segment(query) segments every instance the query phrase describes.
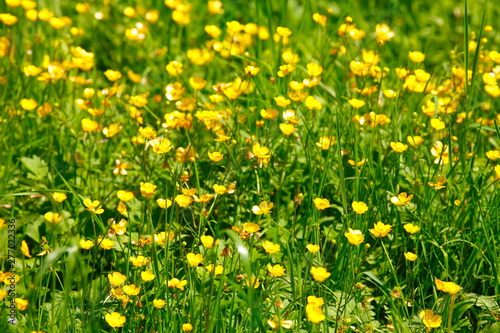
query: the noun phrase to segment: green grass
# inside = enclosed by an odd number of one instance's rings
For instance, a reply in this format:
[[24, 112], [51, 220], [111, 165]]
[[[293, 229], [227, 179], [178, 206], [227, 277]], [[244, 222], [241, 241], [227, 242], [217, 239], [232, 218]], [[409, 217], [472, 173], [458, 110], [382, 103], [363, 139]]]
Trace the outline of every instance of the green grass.
[[[161, 1], [91, 1], [88, 8], [64, 1], [35, 1], [40, 19], [28, 20], [30, 1], [19, 7], [13, 0], [0, 3], [0, 12], [15, 15], [19, 21], [9, 26], [10, 16], [0, 16], [0, 222], [0, 332], [183, 332], [190, 323], [193, 332], [499, 332], [500, 136], [496, 78], [500, 67], [499, 6], [491, 2], [411, 1], [330, 2], [326, 1], [223, 1], [223, 12], [211, 14], [206, 1], [192, 0], [192, 7]], [[304, 79], [312, 80], [307, 65], [315, 62], [323, 68], [315, 83], [294, 91]], [[420, 313], [429, 309], [441, 317], [440, 327], [428, 328]], [[396, 36], [377, 44], [376, 25], [385, 23]], [[386, 236], [376, 238], [370, 231], [378, 221], [392, 227]], [[15, 313], [16, 325], [9, 324], [12, 296], [30, 303], [25, 308], [18, 302]], [[63, 28], [44, 19], [44, 8], [58, 18], [71, 18]], [[165, 68], [172, 60], [183, 63], [183, 73], [173, 77]], [[115, 328], [105, 315], [115, 312], [127, 319], [121, 328]], [[292, 30], [288, 43], [272, 37], [280, 26]], [[354, 246], [345, 235], [351, 229], [360, 231], [364, 241]], [[169, 140], [169, 152], [155, 153], [156, 138]], [[323, 267], [331, 274], [323, 281], [311, 273], [311, 267]], [[457, 284], [461, 291], [448, 293], [435, 279]], [[225, 24], [235, 20], [246, 26], [243, 32], [231, 32]], [[108, 275], [118, 271], [127, 279], [113, 287]], [[222, 32], [215, 39], [204, 31], [206, 25], [216, 25]], [[278, 73], [294, 54], [298, 58], [284, 77]], [[407, 55], [415, 50], [425, 54], [424, 62], [412, 62]], [[345, 32], [354, 28], [364, 30], [365, 38], [350, 38]], [[154, 196], [141, 192], [141, 182], [156, 185]], [[413, 196], [406, 205], [393, 203], [401, 192]], [[92, 212], [86, 199], [98, 200], [103, 214]], [[281, 265], [286, 271], [282, 276], [273, 276], [267, 266]], [[262, 245], [267, 241], [279, 245], [279, 251], [268, 254]], [[189, 81], [196, 76], [208, 82], [196, 91]], [[268, 214], [255, 214], [263, 201], [273, 205]], [[328, 198], [327, 209], [317, 209], [313, 199]], [[203, 255], [203, 262], [191, 264], [187, 258], [190, 253]], [[123, 75], [112, 83], [104, 73], [110, 69]], [[354, 201], [366, 203], [367, 212], [356, 213]], [[62, 220], [50, 224], [47, 212], [61, 214]], [[148, 263], [138, 268], [130, 258], [146, 257]], [[190, 12], [190, 24], [179, 24], [184, 9]], [[315, 12], [327, 17], [324, 26], [312, 20]], [[135, 17], [126, 17], [124, 9], [137, 4]], [[211, 247], [202, 243], [202, 236], [211, 235], [216, 243]], [[218, 163], [209, 158], [209, 151], [225, 154]], [[25, 76], [28, 64], [38, 67], [41, 72]], [[12, 271], [20, 278], [14, 287], [7, 284]], [[183, 290], [172, 287], [174, 277], [186, 283]], [[255, 76], [245, 74], [247, 65], [260, 68]], [[224, 269], [220, 276], [209, 272], [209, 264]], [[285, 135], [283, 123], [295, 126], [295, 132]], [[278, 115], [272, 119], [260, 110], [275, 109]], [[172, 206], [161, 208], [157, 199], [171, 200]], [[116, 195], [119, 190], [130, 192], [130, 201]], [[52, 194], [64, 193], [68, 198], [59, 203]], [[22, 99], [33, 99], [37, 105], [31, 110]], [[332, 138], [332, 144], [321, 147], [321, 137]], [[409, 223], [421, 229], [412, 234], [405, 229]], [[287, 106], [279, 106], [278, 95], [290, 100]], [[419, 256], [414, 262], [404, 258], [409, 251]], [[90, 240], [95, 246], [84, 250], [81, 241]], [[224, 185], [227, 192], [217, 194], [214, 185]], [[359, 108], [350, 105], [355, 98], [366, 104]], [[324, 305], [315, 304], [310, 296], [322, 297]], [[407, 144], [406, 150], [393, 149], [394, 143]], [[156, 276], [149, 282], [142, 277], [145, 271]], [[164, 308], [156, 307], [153, 300], [165, 300]], [[307, 250], [310, 244], [319, 246], [318, 253]], [[136, 296], [130, 290], [132, 284], [141, 289]], [[130, 98], [143, 94], [144, 104]], [[94, 121], [86, 131], [81, 121]], [[183, 84], [183, 92], [172, 86], [176, 82]], [[165, 242], [160, 233], [174, 237]], [[408, 143], [421, 137], [419, 146]], [[400, 67], [409, 73], [398, 76]], [[43, 115], [44, 105], [52, 111]], [[131, 70], [140, 80], [127, 75]]]

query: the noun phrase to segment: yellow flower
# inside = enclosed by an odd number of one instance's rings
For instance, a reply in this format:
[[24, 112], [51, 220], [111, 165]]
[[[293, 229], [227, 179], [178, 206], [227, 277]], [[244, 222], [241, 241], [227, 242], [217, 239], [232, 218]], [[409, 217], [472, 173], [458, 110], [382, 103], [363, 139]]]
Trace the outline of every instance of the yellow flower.
[[446, 126], [444, 122], [438, 118], [433, 118], [430, 120], [430, 124], [433, 129], [438, 130], [444, 129]]
[[289, 135], [290, 135], [298, 129], [292, 124], [284, 123], [280, 123], [279, 126], [280, 129], [283, 134], [288, 136]]
[[21, 243], [21, 245], [20, 249], [24, 256], [30, 258], [32, 257], [29, 251], [29, 248], [27, 243], [24, 239]]
[[180, 207], [186, 207], [190, 205], [193, 201], [193, 198], [190, 196], [182, 194], [178, 195], [177, 195], [174, 200]]
[[259, 206], [255, 205], [253, 206], [252, 211], [255, 215], [264, 215], [268, 214], [272, 212], [271, 209], [272, 209], [274, 205], [271, 201], [268, 205], [267, 201], [264, 201], [260, 203]]
[[391, 198], [391, 202], [396, 205], [399, 206], [407, 206], [413, 197], [413, 195], [412, 194], [408, 195], [404, 192], [401, 193], [397, 195], [399, 196], [395, 196]]
[[500, 159], [500, 150], [492, 150], [487, 152], [486, 153], [486, 157], [491, 160], [496, 160]]
[[412, 146], [418, 146], [422, 144], [424, 140], [421, 136], [407, 136], [407, 142]]
[[351, 99], [347, 101], [352, 107], [358, 109], [362, 107], [366, 104], [365, 101], [357, 99]]
[[390, 41], [395, 35], [395, 33], [389, 29], [391, 28], [386, 24], [376, 24], [375, 29], [375, 34], [377, 35], [377, 39], [376, 40], [379, 45], [383, 45], [386, 41]]
[[380, 237], [384, 237], [392, 230], [392, 226], [388, 224], [385, 224], [381, 222], [378, 222], [374, 224], [374, 229], [369, 229], [370, 233], [375, 237], [379, 238]]
[[128, 295], [131, 296], [135, 296], [139, 294], [141, 289], [133, 284], [130, 285], [127, 285], [123, 286], [122, 290]]
[[169, 241], [173, 240], [174, 236], [175, 238], [175, 233], [171, 231], [167, 234], [167, 232], [160, 232], [159, 234], [155, 234], [154, 237], [156, 243], [160, 245], [164, 245]]
[[35, 109], [38, 105], [38, 104], [35, 100], [31, 99], [25, 99], [23, 98], [20, 103], [21, 107], [25, 110], [27, 111], [31, 111]]
[[159, 309], [163, 308], [166, 304], [166, 302], [164, 300], [160, 299], [154, 299], [153, 301], [154, 307]]
[[270, 159], [270, 152], [269, 148], [262, 146], [257, 142], [254, 142], [252, 146], [252, 152], [255, 157], [257, 157], [258, 163], [268, 164]]
[[31, 65], [24, 66], [23, 73], [27, 76], [36, 76], [41, 73], [42, 69], [38, 67]]
[[458, 285], [452, 282], [447, 282], [434, 278], [436, 285], [437, 289], [451, 294], [455, 294], [459, 292], [461, 289], [462, 288]]
[[330, 207], [331, 206], [329, 200], [325, 198], [316, 198], [312, 200], [316, 208], [320, 210], [323, 210]]
[[139, 134], [140, 132], [141, 136], [147, 139], [152, 139], [156, 138], [156, 132], [153, 128], [149, 127], [144, 127], [146, 128], [140, 127], [139, 130]]
[[319, 306], [315, 306], [311, 304], [307, 304], [306, 307], [306, 314], [308, 321], [315, 323], [319, 323], [324, 320], [326, 319], [326, 318], [323, 312], [320, 308]]
[[183, 64], [177, 61], [170, 61], [169, 64], [166, 65], [166, 70], [169, 74], [170, 75], [175, 77], [176, 76], [180, 75], [183, 71]]
[[405, 254], [404, 252], [405, 259], [409, 261], [414, 261], [419, 257], [414, 253], [410, 252], [406, 252]]
[[221, 265], [217, 265], [214, 270], [214, 265], [212, 264], [208, 264], [210, 265], [205, 266], [208, 272], [213, 273], [215, 276], [220, 275], [224, 272], [224, 267]]
[[364, 237], [361, 231], [359, 230], [354, 230], [350, 228], [349, 227], [349, 231], [344, 234], [347, 238], [349, 242], [350, 243], [354, 245], [358, 245], [362, 243], [364, 241]]
[[307, 246], [306, 244], [306, 249], [311, 253], [315, 253], [319, 251], [320, 248], [319, 245], [309, 244]]
[[327, 150], [336, 143], [336, 138], [332, 136], [324, 136], [320, 137], [319, 141], [315, 143], [315, 144], [323, 150]]
[[87, 240], [81, 239], [79, 242], [81, 248], [87, 250], [91, 248], [95, 245], [93, 241], [91, 240]]
[[120, 327], [124, 327], [123, 326], [126, 321], [126, 317], [122, 316], [121, 315], [121, 314], [117, 312], [112, 312], [114, 313], [108, 313], [105, 315], [105, 319], [108, 324], [109, 325], [114, 328]]
[[408, 223], [403, 226], [403, 227], [408, 233], [413, 234], [418, 233], [416, 232], [420, 231], [420, 227], [412, 224], [410, 223]]
[[263, 242], [262, 245], [266, 253], [271, 254], [272, 254], [276, 253], [280, 251], [280, 246], [279, 244], [275, 244], [267, 240]]
[[122, 190], [118, 190], [116, 196], [117, 194], [118, 199], [124, 202], [130, 201], [133, 197], [134, 199], [134, 193], [129, 191]]
[[215, 38], [219, 37], [222, 33], [222, 30], [215, 25], [208, 25], [204, 27], [204, 30], [210, 37]]
[[201, 241], [204, 247], [208, 249], [212, 248], [215, 242], [214, 238], [212, 236], [208, 235], [202, 235], [200, 238]]
[[276, 110], [271, 108], [266, 108], [268, 109], [263, 109], [260, 111], [260, 115], [264, 118], [270, 120], [275, 119], [279, 114], [280, 113]]
[[110, 82], [111, 81], [115, 81], [121, 78], [122, 76], [122, 74], [118, 71], [116, 71], [108, 69], [108, 70], [105, 71], [104, 74]]
[[315, 110], [313, 109], [320, 110], [321, 110], [323, 106], [321, 102], [312, 96], [308, 96], [305, 100], [305, 104], [308, 109], [311, 110]]
[[203, 261], [203, 257], [201, 254], [189, 253], [187, 255], [187, 259], [188, 263], [192, 266], [197, 266]]
[[145, 182], [147, 183], [140, 182], [140, 190], [143, 197], [149, 198], [153, 197], [156, 191], [157, 186], [152, 184], [153, 183]]
[[278, 264], [277, 264], [273, 266], [271, 264], [267, 264], [267, 269], [270, 275], [274, 277], [280, 277], [284, 275], [285, 273], [285, 268], [282, 266]]
[[51, 212], [47, 212], [44, 216], [45, 220], [49, 222], [50, 223], [59, 223], [62, 219], [63, 218], [60, 214]]
[[321, 267], [316, 267], [312, 266], [310, 270], [311, 273], [314, 279], [315, 280], [321, 282], [325, 280], [329, 277], [330, 277], [331, 273], [328, 272], [325, 268]]
[[101, 204], [100, 202], [96, 200], [92, 201], [91, 199], [87, 198], [86, 200], [85, 198], [83, 202], [89, 212], [96, 214], [101, 214], [105, 211], [103, 210], [105, 209], [101, 208]]
[[407, 150], [408, 146], [400, 142], [390, 142], [390, 145], [392, 149], [396, 152], [401, 153]]
[[276, 30], [279, 36], [284, 37], [289, 37], [292, 33], [292, 32], [289, 28], [285, 27], [277, 27]]
[[368, 212], [368, 207], [364, 202], [358, 201], [360, 202], [355, 201], [352, 203], [352, 207], [356, 214], [364, 214], [367, 210]]
[[15, 300], [16, 306], [18, 310], [22, 311], [26, 310], [29, 305], [29, 302], [30, 301], [19, 298], [15, 298]]
[[147, 281], [151, 281], [155, 279], [155, 275], [150, 271], [143, 271], [142, 273], [141, 271], [141, 276], [142, 280]]
[[276, 96], [278, 97], [274, 97], [274, 99], [276, 103], [279, 107], [284, 107], [288, 106], [291, 102], [291, 101], [282, 96]]
[[184, 290], [184, 288], [187, 284], [187, 280], [180, 280], [176, 278], [174, 278], [168, 281], [168, 287], [171, 288], [176, 288], [182, 290]]
[[436, 328], [441, 326], [442, 320], [441, 316], [434, 314], [433, 310], [428, 309], [427, 310], [421, 311], [419, 315], [422, 320], [423, 324], [428, 328]]
[[230, 22], [226, 22], [227, 30], [228, 33], [231, 34], [242, 31], [244, 28], [244, 26], [237, 21], [232, 21]]
[[[184, 323], [181, 328], [183, 332], [191, 332], [193, 330], [193, 326], [189, 323]], [[219, 2], [217, 1], [211, 1], [208, 3], [213, 2]]]
[[193, 89], [197, 90], [201, 90], [202, 89], [206, 86], [207, 82], [207, 81], [200, 77], [191, 77], [189, 80], [189, 82]]
[[172, 205], [172, 201], [170, 199], [166, 199], [161, 198], [157, 199], [157, 203], [160, 208], [165, 209], [171, 206]]
[[222, 160], [224, 156], [225, 155], [221, 153], [216, 151], [217, 152], [208, 152], [208, 155], [211, 161], [216, 162], [218, 162]]
[[164, 139], [156, 138], [154, 139], [149, 141], [147, 145], [152, 147], [154, 153], [159, 154], [163, 154], [169, 152], [172, 148], [171, 141], [167, 139], [163, 138]]
[[119, 287], [120, 285], [126, 281], [126, 276], [118, 272], [108, 273], [108, 279], [111, 285], [115, 287]]
[[212, 186], [214, 187], [213, 188], [215, 192], [215, 193], [221, 195], [226, 193], [227, 192], [227, 188], [225, 186], [216, 184]]
[[114, 241], [113, 241], [109, 239], [99, 239], [98, 242], [100, 247], [106, 250], [108, 250], [112, 249], [114, 245]]
[[92, 132], [98, 129], [99, 125], [98, 122], [90, 119], [85, 118], [81, 120], [81, 122], [82, 130], [85, 132]]
[[252, 288], [256, 289], [260, 286], [260, 282], [258, 278], [254, 277], [250, 277], [252, 278], [246, 280], [246, 282], [245, 282], [248, 287], [254, 287]]
[[242, 225], [244, 230], [248, 233], [251, 234], [256, 232], [260, 230], [260, 226], [254, 223], [248, 222]]
[[415, 63], [419, 63], [424, 61], [425, 59], [425, 54], [421, 53], [423, 52], [416, 51], [412, 51], [414, 52], [409, 52], [408, 57], [409, 55], [410, 60]]
[[149, 264], [150, 260], [147, 258], [141, 255], [140, 255], [136, 257], [135, 256], [131, 256], [129, 259], [131, 263], [132, 261], [133, 266], [137, 267], [141, 267], [145, 265]]
[[251, 66], [246, 66], [244, 69], [246, 75], [249, 76], [255, 76], [260, 72], [260, 68], [259, 67]]
[[52, 195], [52, 196], [55, 201], [60, 203], [67, 199], [67, 197], [64, 193], [54, 192]]

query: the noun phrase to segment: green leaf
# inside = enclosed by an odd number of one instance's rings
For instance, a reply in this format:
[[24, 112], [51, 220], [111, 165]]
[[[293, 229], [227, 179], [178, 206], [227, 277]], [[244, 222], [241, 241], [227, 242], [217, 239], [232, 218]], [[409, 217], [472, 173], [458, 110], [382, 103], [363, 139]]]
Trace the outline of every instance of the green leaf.
[[38, 180], [42, 180], [48, 176], [49, 174], [49, 169], [47, 163], [39, 157], [35, 155], [34, 154], [33, 158], [23, 157], [22, 156], [21, 161], [27, 169], [32, 173], [28, 175], [29, 178]]

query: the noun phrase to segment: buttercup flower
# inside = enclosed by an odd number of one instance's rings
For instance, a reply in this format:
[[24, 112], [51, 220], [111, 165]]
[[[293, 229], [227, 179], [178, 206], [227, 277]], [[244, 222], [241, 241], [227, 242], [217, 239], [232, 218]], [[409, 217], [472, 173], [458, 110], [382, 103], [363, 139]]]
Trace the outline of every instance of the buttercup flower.
[[391, 202], [396, 205], [399, 206], [407, 206], [413, 197], [413, 195], [412, 194], [408, 195], [404, 192], [401, 193], [397, 195], [399, 196], [395, 196], [391, 198]]
[[420, 227], [412, 224], [410, 223], [408, 223], [403, 226], [403, 227], [408, 233], [413, 234], [418, 233], [416, 232], [420, 231]]
[[364, 214], [367, 210], [368, 212], [368, 206], [363, 202], [359, 201], [355, 201], [352, 203], [352, 207], [356, 214]]
[[168, 281], [168, 287], [171, 288], [176, 288], [182, 290], [184, 290], [184, 288], [187, 284], [187, 280], [180, 280], [176, 278], [174, 278]]
[[345, 233], [345, 235], [350, 243], [354, 245], [358, 245], [362, 243], [364, 241], [364, 237], [361, 231], [359, 230], [354, 230], [349, 228], [349, 231]]
[[458, 285], [452, 282], [447, 282], [434, 278], [436, 286], [437, 289], [451, 294], [455, 294], [459, 292], [461, 289], [462, 288]]
[[419, 315], [422, 320], [423, 324], [428, 328], [436, 328], [441, 326], [442, 320], [441, 316], [435, 314], [432, 310], [428, 309], [427, 310], [421, 311]]
[[316, 267], [312, 266], [310, 270], [312, 277], [313, 275], [314, 280], [321, 282], [325, 280], [329, 277], [330, 277], [331, 273], [328, 272], [325, 268], [321, 267]]
[[272, 209], [274, 205], [271, 201], [268, 205], [267, 201], [264, 201], [260, 203], [259, 206], [254, 205], [252, 209], [252, 212], [257, 215], [264, 215], [268, 214], [272, 212], [271, 209]]
[[275, 244], [267, 240], [263, 242], [262, 245], [266, 253], [271, 254], [272, 254], [276, 253], [280, 251], [280, 246], [279, 244]]
[[140, 182], [140, 190], [143, 197], [149, 198], [153, 197], [156, 192], [156, 190], [157, 186], [152, 184], [153, 183], [145, 182], [147, 183]]
[[112, 312], [105, 315], [105, 319], [108, 324], [109, 325], [114, 328], [123, 327], [123, 326], [126, 321], [126, 317], [122, 316], [120, 313], [116, 312]]
[[318, 252], [320, 248], [319, 245], [308, 244], [307, 243], [306, 248], [310, 253], [314, 253]]
[[273, 266], [269, 264], [267, 265], [267, 269], [270, 275], [274, 277], [280, 277], [284, 275], [285, 273], [285, 268], [282, 266], [278, 264], [277, 264]]
[[411, 252], [406, 252], [405, 254], [404, 252], [405, 259], [409, 261], [415, 261], [418, 257], [417, 255]]
[[324, 198], [314, 198], [313, 201], [315, 205], [316, 208], [320, 210], [323, 210], [330, 207], [330, 203], [328, 199]]
[[388, 224], [385, 224], [381, 222], [378, 222], [374, 224], [374, 228], [369, 230], [372, 235], [377, 238], [381, 237], [385, 237], [392, 229], [392, 226]]

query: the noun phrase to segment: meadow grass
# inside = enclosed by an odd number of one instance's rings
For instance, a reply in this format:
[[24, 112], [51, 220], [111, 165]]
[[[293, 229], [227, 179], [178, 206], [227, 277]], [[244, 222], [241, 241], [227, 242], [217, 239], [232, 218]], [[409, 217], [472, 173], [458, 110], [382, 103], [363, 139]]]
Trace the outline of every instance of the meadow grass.
[[499, 236], [500, 232], [500, 114], [498, 110], [500, 63], [499, 6], [493, 1], [305, 1], [103, 0], [86, 2], [1, 0], [0, 17], [0, 332], [500, 332]]

